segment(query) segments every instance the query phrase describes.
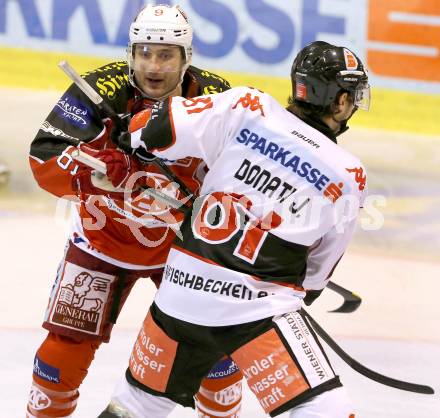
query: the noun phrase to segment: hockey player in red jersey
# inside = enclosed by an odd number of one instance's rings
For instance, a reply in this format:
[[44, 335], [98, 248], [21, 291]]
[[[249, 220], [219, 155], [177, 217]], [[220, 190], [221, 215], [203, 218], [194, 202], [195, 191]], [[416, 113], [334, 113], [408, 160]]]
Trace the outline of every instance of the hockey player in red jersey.
[[[179, 189], [152, 165], [143, 165], [135, 158], [117, 149], [110, 137], [110, 120], [85, 95], [76, 85], [72, 85], [62, 96], [42, 125], [31, 146], [30, 162], [35, 178], [41, 187], [56, 196], [77, 199], [79, 203], [72, 216], [72, 229], [64, 257], [59, 267], [46, 312], [43, 327], [48, 330], [48, 335], [36, 352], [31, 392], [27, 408], [27, 417], [70, 417], [75, 409], [79, 394], [78, 390], [101, 343], [109, 341], [112, 328], [127, 297], [138, 277], [149, 277], [158, 285], [164, 264], [179, 221], [179, 214], [145, 195], [125, 193], [128, 176], [140, 170], [148, 172], [148, 179], [140, 178], [147, 186], [156, 187], [174, 197], [179, 197]], [[188, 98], [228, 90], [229, 84], [220, 77], [190, 65], [192, 52], [192, 30], [183, 11], [178, 7], [148, 5], [140, 12], [130, 28], [127, 62], [113, 62], [85, 74], [84, 78], [118, 115], [132, 115], [149, 108], [157, 101], [176, 95]], [[241, 391], [241, 374], [230, 359], [225, 359], [217, 365], [224, 378], [206, 378], [203, 392], [198, 397], [199, 406], [209, 416], [232, 417], [240, 409]], [[187, 157], [166, 162], [168, 166], [183, 182], [196, 195], [206, 172], [203, 159]], [[80, 165], [72, 158], [72, 153], [79, 149], [105, 162], [108, 176], [119, 191], [109, 192], [95, 185], [91, 169]], [[218, 396], [233, 391], [234, 395], [227, 403], [215, 401]]]
[[209, 169], [192, 212], [186, 215], [181, 227], [182, 239], [176, 238], [168, 256], [161, 284], [133, 348], [126, 376], [112, 397], [115, 413], [102, 413], [100, 417], [165, 418], [177, 404], [188, 405], [204, 376], [221, 356], [228, 354], [242, 371], [265, 412], [273, 416], [288, 411], [290, 418], [354, 418], [353, 409], [341, 383], [310, 326], [300, 310], [303, 301], [310, 303], [324, 288], [351, 239], [359, 211], [367, 191], [365, 169], [357, 158], [337, 145], [336, 137], [347, 129], [347, 122], [357, 109], [370, 107], [368, 77], [360, 60], [350, 49], [316, 41], [300, 51], [293, 64], [291, 74], [293, 93], [286, 110], [270, 96], [258, 90], [240, 87], [209, 97], [194, 98], [190, 107], [184, 98], [174, 97], [154, 106], [143, 128], [120, 136], [120, 141], [134, 149], [145, 149], [163, 158], [173, 159], [188, 155], [204, 158]]

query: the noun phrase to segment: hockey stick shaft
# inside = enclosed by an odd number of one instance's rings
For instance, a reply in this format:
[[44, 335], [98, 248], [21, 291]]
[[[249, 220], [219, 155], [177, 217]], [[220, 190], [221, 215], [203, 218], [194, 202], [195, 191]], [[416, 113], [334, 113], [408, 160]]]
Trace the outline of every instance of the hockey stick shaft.
[[301, 309], [301, 313], [308, 321], [316, 332], [339, 357], [353, 369], [364, 376], [368, 378], [384, 385], [411, 392], [423, 394], [434, 394], [433, 388], [425, 385], [417, 384], [399, 380], [383, 375], [368, 368], [360, 363], [345, 352], [332, 338], [304, 309]]

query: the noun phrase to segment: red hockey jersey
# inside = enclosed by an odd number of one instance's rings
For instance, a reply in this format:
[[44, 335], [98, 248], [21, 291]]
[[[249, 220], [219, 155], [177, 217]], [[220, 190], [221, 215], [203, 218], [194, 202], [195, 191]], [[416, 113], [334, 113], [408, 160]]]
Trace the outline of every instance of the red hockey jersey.
[[[140, 197], [123, 202], [104, 196], [91, 196], [81, 195], [77, 207], [73, 214], [71, 239], [74, 244], [100, 258], [126, 268], [154, 268], [163, 266], [172, 241], [181, 218], [179, 213], [148, 197]], [[92, 103], [76, 85], [71, 85], [56, 104], [40, 128], [31, 145], [30, 154], [30, 162], [33, 173], [38, 183], [42, 188], [59, 197], [79, 200], [72, 188], [72, 176], [78, 171], [78, 165], [70, 154], [79, 143], [83, 142], [96, 149], [102, 149], [115, 146], [109, 137], [109, 131], [106, 116], [96, 105]], [[129, 83], [127, 62], [114, 62], [83, 75], [88, 82], [118, 114], [134, 114], [152, 105]], [[203, 94], [220, 92], [226, 90], [231, 86], [219, 76], [190, 66], [186, 73], [182, 84], [184, 95], [188, 98]], [[173, 161], [166, 161], [173, 172], [190, 188], [193, 193], [197, 193], [205, 172], [205, 164], [201, 158], [184, 158]], [[150, 186], [158, 188], [174, 197], [178, 197], [178, 191], [173, 184], [155, 169], [151, 169]]]

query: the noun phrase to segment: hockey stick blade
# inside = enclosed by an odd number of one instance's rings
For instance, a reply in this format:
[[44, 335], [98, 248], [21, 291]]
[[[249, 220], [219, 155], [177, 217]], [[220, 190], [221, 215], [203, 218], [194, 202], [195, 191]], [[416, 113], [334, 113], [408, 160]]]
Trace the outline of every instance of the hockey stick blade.
[[344, 298], [343, 304], [338, 308], [327, 312], [336, 313], [351, 313], [357, 310], [361, 304], [362, 300], [359, 296], [354, 293], [331, 281], [328, 281], [327, 287], [335, 292]]
[[308, 321], [316, 332], [338, 356], [354, 370], [364, 376], [381, 384], [398, 389], [421, 394], [435, 394], [434, 389], [429, 386], [407, 382], [396, 379], [383, 375], [368, 368], [357, 361], [347, 354], [317, 322], [303, 309], [301, 309], [301, 313]]

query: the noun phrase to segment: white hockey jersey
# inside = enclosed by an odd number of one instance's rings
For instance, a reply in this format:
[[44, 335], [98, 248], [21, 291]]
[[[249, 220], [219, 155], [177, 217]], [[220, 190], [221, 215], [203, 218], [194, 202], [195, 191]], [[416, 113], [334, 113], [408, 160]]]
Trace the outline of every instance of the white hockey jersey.
[[273, 97], [254, 89], [239, 87], [217, 95], [188, 99], [174, 97], [156, 106], [146, 127], [133, 133], [131, 139], [133, 148], [143, 147], [165, 159], [176, 159], [190, 156], [202, 158], [209, 168], [201, 190], [201, 195], [182, 225], [183, 241], [176, 239], [168, 257], [163, 279], [154, 301], [162, 311], [179, 319], [206, 326], [221, 326], [248, 322], [299, 309], [307, 290], [319, 290], [324, 288], [333, 269], [343, 254], [353, 233], [358, 212], [366, 193], [366, 173], [360, 161], [315, 129], [285, 109]]

